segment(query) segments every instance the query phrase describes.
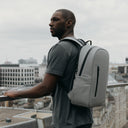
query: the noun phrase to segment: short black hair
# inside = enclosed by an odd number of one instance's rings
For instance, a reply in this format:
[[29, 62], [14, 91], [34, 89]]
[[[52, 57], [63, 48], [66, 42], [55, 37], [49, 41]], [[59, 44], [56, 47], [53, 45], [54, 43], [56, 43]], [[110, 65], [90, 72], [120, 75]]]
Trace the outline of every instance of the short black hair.
[[62, 17], [63, 16], [65, 20], [71, 19], [73, 24], [73, 28], [75, 26], [76, 20], [75, 16], [73, 12], [67, 9], [59, 9], [55, 11], [58, 12], [58, 11], [62, 13]]

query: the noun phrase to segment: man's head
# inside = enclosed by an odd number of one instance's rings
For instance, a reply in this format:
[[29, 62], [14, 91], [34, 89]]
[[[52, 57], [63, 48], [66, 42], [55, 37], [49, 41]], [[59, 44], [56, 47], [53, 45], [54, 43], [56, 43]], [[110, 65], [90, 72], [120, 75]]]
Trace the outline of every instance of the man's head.
[[52, 15], [50, 25], [49, 23], [50, 29], [52, 36], [57, 37], [60, 39], [61, 39], [67, 36], [72, 35], [73, 35], [73, 31], [75, 24], [76, 20], [74, 15], [70, 10], [64, 9], [58, 9], [60, 10], [56, 10], [54, 14]]

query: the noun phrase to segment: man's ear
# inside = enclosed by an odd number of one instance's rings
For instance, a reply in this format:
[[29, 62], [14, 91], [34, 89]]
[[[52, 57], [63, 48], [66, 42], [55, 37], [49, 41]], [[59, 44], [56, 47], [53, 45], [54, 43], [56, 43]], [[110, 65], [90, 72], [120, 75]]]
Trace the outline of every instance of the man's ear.
[[70, 19], [66, 21], [66, 24], [67, 28], [70, 28], [72, 25], [73, 24], [71, 19]]

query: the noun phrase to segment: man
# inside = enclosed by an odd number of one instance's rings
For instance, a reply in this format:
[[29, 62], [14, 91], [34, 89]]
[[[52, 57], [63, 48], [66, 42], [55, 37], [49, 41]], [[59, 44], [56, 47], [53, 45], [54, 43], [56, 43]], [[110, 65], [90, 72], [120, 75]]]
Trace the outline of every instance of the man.
[[68, 41], [62, 41], [60, 40], [66, 37], [74, 37], [74, 28], [76, 20], [74, 14], [70, 11], [65, 9], [61, 9], [59, 10], [58, 10], [52, 15], [50, 25], [49, 23], [51, 33], [53, 37], [57, 37], [60, 41], [50, 49], [48, 56], [48, 61], [46, 73], [43, 82], [36, 86], [31, 89], [22, 91], [9, 91], [5, 93], [5, 96], [14, 97], [12, 98], [18, 97], [22, 97], [35, 98], [47, 95], [51, 93], [52, 91], [53, 101], [53, 124], [54, 128], [91, 128], [92, 122], [92, 117], [91, 110], [88, 108], [76, 106], [71, 104], [69, 99], [68, 98], [67, 93], [71, 90], [73, 81], [77, 67], [78, 56], [79, 54], [79, 49], [72, 43]]

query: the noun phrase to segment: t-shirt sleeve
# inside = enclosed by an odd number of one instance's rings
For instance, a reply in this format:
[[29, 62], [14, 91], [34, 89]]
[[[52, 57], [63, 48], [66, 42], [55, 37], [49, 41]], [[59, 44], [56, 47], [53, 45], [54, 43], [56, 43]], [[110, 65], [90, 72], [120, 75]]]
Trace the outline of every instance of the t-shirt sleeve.
[[55, 45], [57, 46], [53, 46], [55, 47], [51, 49], [48, 56], [48, 61], [47, 66], [46, 73], [55, 74], [53, 75], [63, 76], [65, 70], [68, 63], [69, 56], [67, 51], [60, 45]]

